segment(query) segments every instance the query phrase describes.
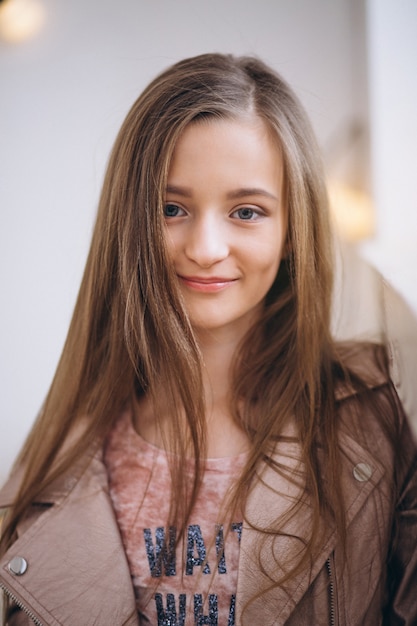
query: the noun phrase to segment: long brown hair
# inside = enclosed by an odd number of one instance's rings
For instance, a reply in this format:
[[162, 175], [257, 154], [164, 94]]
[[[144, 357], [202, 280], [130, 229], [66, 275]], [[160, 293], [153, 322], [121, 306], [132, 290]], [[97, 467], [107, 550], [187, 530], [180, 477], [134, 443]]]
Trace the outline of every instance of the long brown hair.
[[[245, 469], [235, 491], [236, 502], [245, 493], [263, 462], [272, 459], [271, 446], [295, 416], [308, 488], [314, 511], [310, 548], [318, 538], [318, 520], [323, 511], [330, 511], [343, 535], [343, 503], [338, 474], [337, 434], [333, 387], [336, 357], [329, 329], [332, 282], [331, 241], [327, 209], [327, 200], [320, 158], [310, 125], [294, 93], [278, 75], [257, 59], [217, 54], [207, 54], [179, 62], [156, 78], [135, 102], [119, 132], [107, 167], [91, 248], [66, 343], [48, 396], [18, 460], [25, 468], [25, 475], [3, 539], [3, 548], [11, 541], [19, 519], [44, 488], [90, 449], [102, 442], [124, 405], [135, 394], [148, 394], [157, 402], [158, 390], [163, 388], [172, 408], [173, 440], [179, 461], [173, 475], [173, 501], [188, 502], [180, 521], [184, 526], [197, 496], [205, 447], [205, 423], [200, 352], [180, 297], [165, 246], [163, 208], [167, 174], [176, 141], [186, 126], [205, 118], [233, 119], [249, 113], [261, 117], [278, 141], [283, 154], [288, 218], [287, 253], [265, 303], [263, 316], [242, 345], [235, 359], [232, 414], [249, 436], [253, 446]], [[320, 481], [316, 445], [319, 431], [324, 447], [331, 494]], [[190, 449], [196, 461], [193, 488], [187, 491], [182, 464]], [[178, 518], [180, 514], [173, 503], [171, 513]], [[186, 417], [186, 428], [180, 418], [180, 409]], [[62, 451], [72, 436], [75, 442]], [[82, 437], [77, 436], [77, 427], [82, 426]]]

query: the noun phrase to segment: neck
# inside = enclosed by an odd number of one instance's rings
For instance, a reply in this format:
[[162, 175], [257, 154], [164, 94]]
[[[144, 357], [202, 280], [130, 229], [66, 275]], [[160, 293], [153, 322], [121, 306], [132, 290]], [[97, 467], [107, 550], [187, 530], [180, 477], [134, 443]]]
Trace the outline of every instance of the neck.
[[206, 332], [204, 333], [197, 333], [197, 339], [201, 352], [203, 360], [203, 370], [205, 393], [205, 398], [207, 406], [214, 405], [229, 396], [231, 381], [233, 360], [238, 346], [237, 342], [227, 337], [220, 337]]
[[207, 457], [217, 457], [234, 456], [247, 449], [248, 445], [247, 437], [236, 423], [231, 412], [231, 395], [232, 369], [235, 356], [241, 338], [227, 334], [215, 334], [208, 331], [196, 332], [197, 338], [203, 359], [203, 379], [205, 398], [207, 430]]
[[[228, 336], [215, 334], [205, 331], [196, 333], [198, 343], [201, 351], [203, 363], [203, 378], [206, 412], [207, 438], [207, 458], [236, 456], [248, 448], [249, 443], [246, 435], [233, 419], [230, 408], [231, 377], [233, 360], [239, 343], [238, 339]], [[157, 446], [163, 447], [163, 441], [155, 419], [153, 408], [146, 395], [135, 403], [135, 427], [143, 438]], [[162, 411], [163, 417], [159, 422], [163, 430], [165, 420], [170, 420], [171, 412], [168, 407]]]

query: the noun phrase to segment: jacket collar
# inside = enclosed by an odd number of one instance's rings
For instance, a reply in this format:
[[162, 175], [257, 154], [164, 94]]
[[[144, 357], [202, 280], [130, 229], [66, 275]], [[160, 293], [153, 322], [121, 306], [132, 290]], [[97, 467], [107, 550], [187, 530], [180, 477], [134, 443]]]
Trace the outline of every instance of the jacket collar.
[[[241, 544], [237, 598], [237, 624], [242, 623], [243, 599], [255, 598], [244, 613], [245, 623], [258, 623], [261, 614], [263, 626], [280, 626], [286, 623], [289, 617], [335, 548], [338, 540], [334, 526], [322, 523], [320, 548], [312, 560], [311, 567], [305, 569], [288, 582], [265, 593], [266, 589], [285, 572], [285, 568], [293, 563], [302, 542], [307, 540], [312, 516], [312, 509], [307, 497], [300, 498], [301, 487], [287, 481], [285, 491], [277, 483], [277, 473], [266, 465], [262, 475], [248, 498]], [[345, 462], [341, 466], [347, 526], [351, 523], [381, 479], [385, 471], [383, 466], [347, 434], [342, 433], [340, 439], [341, 455]], [[277, 450], [277, 462], [285, 456], [287, 465], [289, 457], [293, 458], [293, 467], [299, 472], [301, 467], [296, 460], [294, 444], [282, 444], [283, 448]], [[281, 517], [280, 535], [263, 535], [255, 530], [257, 525], [265, 528], [276, 526], [276, 521]], [[355, 468], [365, 460], [370, 476], [363, 480], [355, 479]], [[287, 516], [288, 511], [293, 502], [300, 502], [295, 516]]]
[[[85, 462], [80, 476], [63, 476], [43, 500], [51, 501], [53, 495], [55, 504], [45, 511], [46, 501], [32, 507], [35, 520], [17, 540], [2, 559], [0, 565], [0, 583], [16, 597], [20, 604], [33, 613], [42, 624], [65, 624], [69, 626], [78, 626], [94, 615], [95, 623], [110, 623], [115, 626], [138, 624], [134, 595], [130, 573], [108, 491], [106, 470], [98, 453], [87, 466]], [[24, 558], [28, 565], [25, 574], [16, 577], [9, 571], [8, 564], [16, 555]], [[44, 510], [42, 514], [35, 513], [40, 508]], [[7, 497], [0, 502], [5, 503]]]

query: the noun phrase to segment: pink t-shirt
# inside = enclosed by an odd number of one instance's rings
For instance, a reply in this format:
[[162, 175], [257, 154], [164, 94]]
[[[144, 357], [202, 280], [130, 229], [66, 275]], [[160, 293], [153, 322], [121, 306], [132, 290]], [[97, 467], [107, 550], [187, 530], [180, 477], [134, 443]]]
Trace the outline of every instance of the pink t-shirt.
[[144, 441], [134, 429], [130, 410], [126, 410], [120, 417], [108, 438], [105, 449], [105, 460], [109, 477], [110, 492], [130, 568], [137, 601], [140, 625], [165, 626], [235, 626], [235, 601], [242, 519], [218, 519], [221, 505], [233, 481], [239, 474], [245, 462], [245, 453], [236, 457], [208, 459], [200, 493], [184, 536], [175, 549], [176, 527], [165, 527], [169, 509], [171, 482], [166, 452]]

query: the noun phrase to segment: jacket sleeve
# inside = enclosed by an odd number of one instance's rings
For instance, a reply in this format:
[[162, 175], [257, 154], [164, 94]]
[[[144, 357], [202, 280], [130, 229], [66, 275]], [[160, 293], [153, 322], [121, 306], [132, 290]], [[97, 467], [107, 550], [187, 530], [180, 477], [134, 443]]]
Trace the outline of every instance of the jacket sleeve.
[[405, 420], [403, 440], [407, 455], [411, 461], [400, 491], [394, 518], [393, 533], [390, 558], [388, 564], [388, 590], [389, 600], [384, 615], [383, 626], [415, 626], [417, 622], [417, 446]]

